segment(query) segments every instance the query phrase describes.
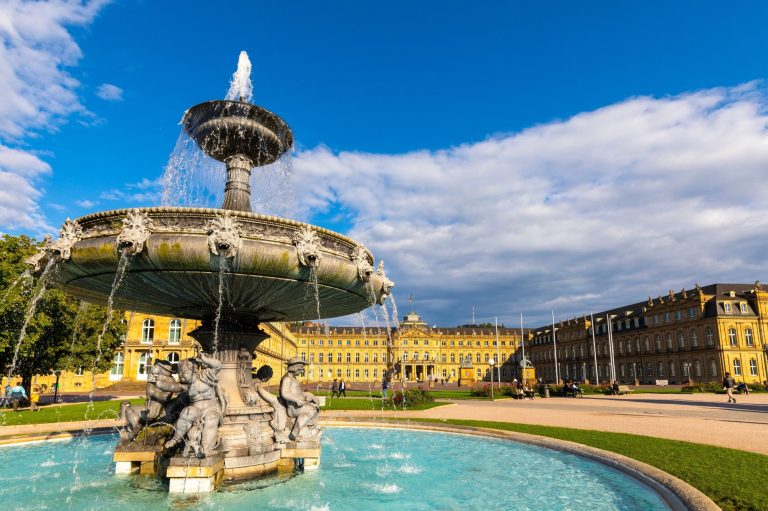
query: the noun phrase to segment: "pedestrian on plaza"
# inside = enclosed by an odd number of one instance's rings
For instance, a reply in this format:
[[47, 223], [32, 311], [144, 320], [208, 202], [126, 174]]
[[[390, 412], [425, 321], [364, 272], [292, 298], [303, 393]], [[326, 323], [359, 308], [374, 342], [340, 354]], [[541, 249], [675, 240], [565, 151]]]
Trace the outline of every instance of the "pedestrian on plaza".
[[37, 386], [33, 386], [30, 392], [30, 411], [39, 411], [38, 403], [40, 398], [40, 390]]
[[735, 386], [735, 380], [731, 377], [730, 372], [726, 372], [723, 381], [722, 385], [724, 390], [725, 390], [728, 397], [728, 402], [731, 403], [731, 402], [736, 403], [736, 399], [733, 396], [733, 390]]
[[331, 392], [331, 398], [340, 396], [339, 391], [339, 387], [338, 380], [334, 379], [332, 383]]
[[340, 398], [342, 394], [346, 397], [347, 397], [346, 392], [346, 385], [343, 379], [339, 380], [338, 393]]
[[382, 399], [386, 399], [387, 398], [388, 384], [387, 380], [383, 378], [382, 383]]
[[10, 393], [11, 385], [7, 384], [4, 389], [4, 394], [2, 400], [2, 402], [0, 406], [5, 407], [9, 406], [11, 402], [10, 399]]
[[13, 406], [13, 411], [17, 412], [20, 405], [22, 399], [27, 400], [27, 395], [25, 390], [18, 381], [10, 390], [10, 394], [11, 402]]
[[736, 388], [740, 394], [749, 395], [749, 387], [744, 382], [740, 382], [737, 386]]

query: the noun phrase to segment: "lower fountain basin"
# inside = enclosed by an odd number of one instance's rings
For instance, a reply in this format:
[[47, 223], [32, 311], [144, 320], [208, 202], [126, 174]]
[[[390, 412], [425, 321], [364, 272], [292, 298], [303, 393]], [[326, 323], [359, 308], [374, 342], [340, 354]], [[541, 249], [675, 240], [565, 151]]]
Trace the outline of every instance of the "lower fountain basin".
[[261, 321], [295, 321], [318, 318], [315, 290], [308, 288], [313, 279], [311, 267], [301, 264], [294, 241], [298, 231], [310, 228], [315, 238], [320, 256], [315, 270], [321, 317], [334, 317], [358, 312], [381, 298], [385, 280], [373, 271], [365, 281], [360, 276], [354, 254], [363, 254], [369, 264], [374, 264], [372, 255], [351, 239], [325, 229], [290, 220], [258, 214], [215, 209], [157, 207], [138, 210], [116, 210], [93, 214], [77, 219], [83, 235], [72, 246], [69, 258], [59, 263], [56, 274], [59, 285], [68, 293], [88, 302], [105, 304], [112, 288], [120, 256], [117, 241], [128, 213], [140, 213], [151, 221], [151, 229], [138, 254], [130, 259], [124, 279], [114, 299], [116, 308], [195, 319], [209, 319], [219, 305], [219, 277], [224, 255], [215, 255], [209, 242], [212, 223], [226, 213], [238, 228], [239, 244], [236, 254], [226, 265], [224, 276], [224, 301], [227, 315]]
[[112, 472], [113, 436], [85, 437], [70, 441], [0, 448], [0, 477], [5, 483], [2, 497], [19, 509], [43, 509], [45, 505], [58, 509], [99, 510], [223, 509], [322, 510], [337, 511], [365, 509], [369, 511], [412, 510], [457, 510], [586, 509], [591, 511], [640, 510], [668, 510], [672, 507], [649, 487], [634, 478], [600, 463], [574, 455], [510, 441], [448, 434], [400, 430], [337, 428], [326, 428], [323, 444], [323, 463], [318, 471], [296, 475], [278, 475], [222, 487], [216, 493], [192, 497], [168, 495], [161, 480], [140, 476], [115, 477]]

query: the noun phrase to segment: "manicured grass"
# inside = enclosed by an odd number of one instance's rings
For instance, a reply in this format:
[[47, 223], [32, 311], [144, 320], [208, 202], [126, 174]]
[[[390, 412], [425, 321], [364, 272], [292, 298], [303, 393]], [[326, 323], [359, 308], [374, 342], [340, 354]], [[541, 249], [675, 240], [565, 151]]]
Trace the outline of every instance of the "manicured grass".
[[[340, 398], [326, 399], [326, 406], [322, 407], [320, 411], [331, 410], [360, 410], [391, 411], [396, 409], [391, 406], [386, 406], [382, 408], [382, 402], [380, 398], [368, 399], [369, 398]], [[446, 405], [446, 403], [440, 403], [432, 402], [414, 406], [406, 406], [405, 410], [423, 410]], [[397, 407], [396, 410], [404, 410], [402, 407]]]
[[[109, 419], [118, 417], [121, 400], [93, 402], [93, 410], [88, 411], [89, 403], [82, 403], [67, 405], [49, 405], [41, 407], [39, 412], [32, 412], [25, 410], [14, 413], [10, 408], [4, 408], [0, 410], [0, 425], [4, 426], [79, 421], [85, 420], [87, 412], [89, 419]], [[133, 404], [143, 403], [144, 399], [133, 399], [129, 401]]]
[[571, 441], [624, 455], [656, 467], [685, 481], [706, 494], [725, 511], [768, 511], [768, 494], [765, 490], [764, 474], [768, 473], [768, 456], [732, 449], [659, 438], [627, 434], [520, 424], [465, 420], [419, 419], [425, 422], [436, 422], [520, 432]]
[[428, 392], [436, 399], [453, 399], [457, 400], [472, 399], [487, 399], [483, 398], [472, 396], [469, 390], [450, 390], [428, 389]]

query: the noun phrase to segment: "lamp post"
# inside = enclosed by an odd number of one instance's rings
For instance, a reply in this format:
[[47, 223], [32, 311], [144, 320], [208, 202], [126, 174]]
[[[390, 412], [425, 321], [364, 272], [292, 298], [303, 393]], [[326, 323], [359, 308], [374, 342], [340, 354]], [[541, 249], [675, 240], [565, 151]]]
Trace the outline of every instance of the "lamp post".
[[495, 360], [491, 357], [488, 361], [490, 367], [491, 385], [491, 398], [493, 401], [493, 371], [495, 363]]

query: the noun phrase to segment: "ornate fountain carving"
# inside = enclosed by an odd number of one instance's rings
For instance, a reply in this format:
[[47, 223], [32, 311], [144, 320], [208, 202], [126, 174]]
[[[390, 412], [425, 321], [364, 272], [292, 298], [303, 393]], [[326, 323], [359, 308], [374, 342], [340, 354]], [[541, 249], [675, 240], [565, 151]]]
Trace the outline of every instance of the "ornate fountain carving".
[[280, 402], [285, 408], [286, 415], [293, 420], [288, 435], [289, 439], [299, 441], [310, 441], [317, 440], [322, 432], [322, 428], [318, 426], [315, 420], [319, 413], [319, 402], [313, 394], [303, 391], [299, 379], [304, 374], [307, 363], [300, 357], [295, 357], [287, 360], [287, 372], [282, 378], [280, 384]]
[[302, 266], [313, 268], [317, 268], [321, 258], [321, 254], [319, 241], [310, 225], [306, 225], [294, 234], [292, 241], [297, 251], [299, 262]]
[[225, 211], [223, 215], [215, 218], [210, 223], [208, 229], [208, 245], [211, 252], [215, 255], [227, 258], [235, 258], [241, 245], [241, 238], [239, 232], [239, 227], [235, 219], [230, 215], [229, 211]]
[[82, 239], [83, 232], [77, 221], [73, 221], [67, 218], [60, 231], [58, 239], [51, 244], [50, 251], [56, 255], [60, 261], [65, 261], [70, 259], [71, 255], [71, 249], [76, 243]]
[[383, 305], [386, 298], [390, 295], [392, 287], [394, 287], [394, 282], [387, 278], [384, 269], [384, 261], [380, 259], [376, 273], [381, 279], [382, 281], [381, 291], [377, 300], [378, 305]]
[[149, 237], [154, 226], [154, 221], [145, 213], [137, 210], [135, 211], [130, 211], [122, 221], [123, 227], [117, 238], [118, 249], [126, 251], [131, 255], [137, 255], [142, 252], [146, 242]]
[[50, 253], [52, 242], [52, 237], [49, 235], [45, 235], [42, 245], [39, 247], [37, 252], [24, 260], [25, 264], [30, 268], [32, 273], [37, 274], [43, 269], [45, 259]]
[[364, 282], [369, 282], [372, 274], [374, 273], [372, 262], [367, 252], [363, 246], [358, 245], [351, 256], [352, 261], [354, 262], [357, 268], [359, 281], [360, 280]]

